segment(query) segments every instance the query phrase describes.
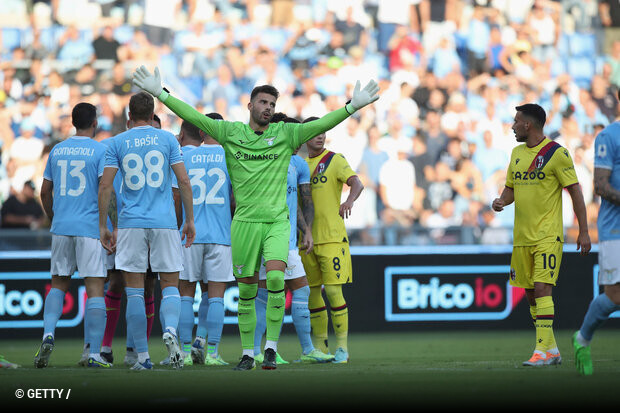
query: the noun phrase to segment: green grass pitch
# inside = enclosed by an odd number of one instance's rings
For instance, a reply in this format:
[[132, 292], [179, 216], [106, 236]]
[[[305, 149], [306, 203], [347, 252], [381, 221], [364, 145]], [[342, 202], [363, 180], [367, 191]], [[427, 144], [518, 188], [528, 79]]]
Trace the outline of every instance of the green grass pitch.
[[[122, 364], [124, 338], [117, 337], [114, 344], [115, 366], [108, 370], [81, 368], [77, 366], [82, 344], [80, 340], [64, 339], [60, 330], [48, 369], [33, 368], [33, 358], [39, 341], [2, 339], [0, 351], [7, 359], [23, 366], [15, 370], [0, 369], [0, 406], [19, 408], [39, 403], [43, 406], [75, 407], [88, 413], [88, 406], [105, 407], [109, 400], [114, 400], [113, 407], [139, 406], [145, 409], [173, 409], [191, 406], [206, 408], [217, 406], [254, 411], [257, 406], [284, 407], [293, 412], [300, 410], [331, 411], [335, 409], [372, 408], [383, 410], [397, 406], [411, 411], [417, 407], [458, 410], [468, 407], [499, 412], [520, 408], [599, 406], [617, 404], [620, 384], [620, 330], [604, 329], [597, 332], [592, 348], [594, 376], [580, 377], [574, 367], [570, 331], [555, 331], [563, 358], [562, 366], [532, 368], [522, 367], [520, 363], [532, 355], [534, 331], [466, 331], [352, 334], [349, 339], [350, 363], [341, 365], [327, 364], [320, 365], [290, 364], [273, 371], [262, 371], [259, 366], [255, 371], [239, 372], [232, 370], [240, 355], [240, 337], [225, 333], [220, 348], [222, 355], [231, 365], [223, 367], [190, 366], [178, 371], [157, 365], [166, 355], [164, 344], [156, 337], [150, 337], [149, 350], [156, 367], [154, 371], [133, 372]], [[64, 396], [71, 389], [69, 399], [19, 399], [14, 395], [18, 389], [64, 389]], [[279, 345], [279, 353], [290, 362], [299, 357], [299, 345], [294, 334], [284, 334]]]

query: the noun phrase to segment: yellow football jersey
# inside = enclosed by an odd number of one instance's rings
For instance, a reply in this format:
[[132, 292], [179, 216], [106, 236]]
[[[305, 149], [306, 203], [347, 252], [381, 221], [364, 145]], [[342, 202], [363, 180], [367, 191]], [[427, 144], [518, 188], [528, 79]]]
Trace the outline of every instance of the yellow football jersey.
[[544, 242], [559, 241], [563, 242], [562, 199], [562, 189], [578, 183], [573, 161], [567, 149], [545, 137], [540, 144], [532, 148], [528, 148], [526, 144], [519, 145], [513, 149], [507, 173], [506, 186], [514, 189], [515, 209], [514, 234], [514, 246], [527, 246], [536, 245]]
[[337, 154], [326, 149], [319, 155], [312, 158], [306, 158], [311, 174], [311, 187], [315, 213], [312, 230], [314, 244], [348, 241], [343, 218], [339, 215], [339, 211], [343, 184], [352, 176], [356, 175], [342, 154]]

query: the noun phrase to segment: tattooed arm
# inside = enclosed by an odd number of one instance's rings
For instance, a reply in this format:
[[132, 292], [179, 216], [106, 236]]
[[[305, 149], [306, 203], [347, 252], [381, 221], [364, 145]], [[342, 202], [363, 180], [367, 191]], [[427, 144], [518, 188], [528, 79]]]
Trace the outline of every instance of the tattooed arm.
[[595, 168], [594, 173], [594, 189], [596, 194], [607, 201], [615, 205], [620, 205], [620, 191], [611, 186], [610, 182], [610, 178], [612, 170], [603, 168]]
[[298, 209], [297, 216], [298, 214], [297, 224], [298, 228], [302, 233], [301, 249], [306, 250], [306, 254], [310, 253], [313, 248], [312, 228], [314, 216], [314, 207], [312, 199], [310, 184], [302, 184], [298, 186], [301, 199], [301, 206], [298, 205]]

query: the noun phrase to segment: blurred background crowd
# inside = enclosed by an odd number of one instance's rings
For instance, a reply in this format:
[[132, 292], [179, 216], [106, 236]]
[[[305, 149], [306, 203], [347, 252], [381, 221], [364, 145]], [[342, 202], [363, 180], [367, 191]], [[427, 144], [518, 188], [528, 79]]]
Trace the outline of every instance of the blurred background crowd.
[[[47, 156], [53, 145], [72, 135], [71, 108], [81, 100], [95, 104], [99, 110], [97, 141], [126, 130], [128, 98], [137, 91], [130, 81], [133, 70], [143, 63], [150, 69], [159, 66], [165, 84], [177, 96], [205, 112], [218, 111], [225, 119], [247, 122], [249, 94], [255, 85], [272, 84], [281, 92], [276, 109], [301, 120], [337, 109], [349, 99], [355, 80], [379, 79], [382, 98], [327, 133], [327, 148], [343, 154], [362, 179], [366, 188], [346, 223], [353, 245], [508, 244], [512, 241], [513, 208], [496, 215], [488, 206], [503, 188], [509, 155], [516, 143], [511, 127], [517, 104], [537, 102], [547, 110], [546, 135], [571, 150], [587, 205], [592, 239], [596, 242], [596, 217], [600, 201], [593, 191], [593, 143], [599, 131], [619, 116], [617, 91], [620, 86], [620, 3], [616, 0], [243, 0], [1, 0], [0, 5], [0, 202], [2, 206], [2, 227], [42, 228], [47, 225], [37, 200]], [[567, 194], [563, 210], [567, 243], [576, 239], [576, 223]], [[178, 133], [180, 120], [160, 104], [155, 107], [165, 129]]]

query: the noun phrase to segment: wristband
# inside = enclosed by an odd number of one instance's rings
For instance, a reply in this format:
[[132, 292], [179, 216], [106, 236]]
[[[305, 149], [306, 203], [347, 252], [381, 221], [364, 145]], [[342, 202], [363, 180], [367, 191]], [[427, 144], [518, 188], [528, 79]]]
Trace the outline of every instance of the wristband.
[[356, 111], [351, 104], [349, 100], [345, 105], [345, 111], [350, 115], [351, 115]]
[[170, 94], [168, 90], [166, 88], [162, 88], [162, 92], [159, 94], [158, 99], [162, 102], [163, 102], [168, 98]]

